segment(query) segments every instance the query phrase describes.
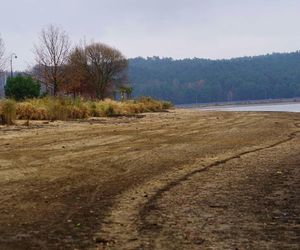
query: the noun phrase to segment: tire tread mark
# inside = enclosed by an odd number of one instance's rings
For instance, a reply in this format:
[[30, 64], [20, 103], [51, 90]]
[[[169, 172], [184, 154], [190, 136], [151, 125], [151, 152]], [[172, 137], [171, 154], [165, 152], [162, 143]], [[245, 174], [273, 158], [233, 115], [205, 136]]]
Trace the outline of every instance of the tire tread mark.
[[[169, 191], [176, 186], [181, 183], [188, 180], [191, 177], [196, 174], [209, 171], [211, 168], [219, 166], [228, 162], [232, 160], [240, 158], [242, 156], [264, 150], [272, 148], [290, 141], [294, 139], [300, 131], [295, 131], [288, 135], [286, 139], [279, 141], [268, 146], [245, 151], [236, 155], [214, 162], [200, 169], [197, 169], [168, 184], [164, 187], [158, 190], [147, 202], [140, 211], [139, 214], [141, 222], [141, 224], [139, 228], [139, 234], [143, 235], [143, 229], [147, 228], [148, 227], [152, 225], [146, 221], [146, 217], [150, 210], [151, 211], [153, 207], [154, 209], [154, 205], [157, 200], [162, 197], [164, 193]], [[296, 122], [298, 123], [294, 123], [294, 124], [296, 128], [300, 128], [300, 123]], [[152, 248], [151, 247], [151, 241], [149, 246], [148, 247]], [[159, 228], [156, 229], [159, 230]]]

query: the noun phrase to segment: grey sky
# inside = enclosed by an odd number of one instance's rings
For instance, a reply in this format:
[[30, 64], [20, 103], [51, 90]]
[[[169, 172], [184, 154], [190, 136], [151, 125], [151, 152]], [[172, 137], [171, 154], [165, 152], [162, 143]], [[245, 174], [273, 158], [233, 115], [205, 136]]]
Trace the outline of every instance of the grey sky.
[[300, 49], [300, 0], [145, 0], [9, 0], [0, 0], [0, 32], [6, 44], [7, 52], [16, 52], [19, 58], [14, 62], [15, 68], [22, 69], [33, 63], [33, 43], [37, 41], [38, 34], [43, 27], [51, 23], [61, 26], [68, 32], [73, 43], [77, 43], [81, 39], [99, 41], [106, 43], [119, 49], [128, 57], [157, 55], [178, 58], [192, 57], [211, 58], [228, 58], [247, 55], [255, 55], [276, 52], [296, 51]]

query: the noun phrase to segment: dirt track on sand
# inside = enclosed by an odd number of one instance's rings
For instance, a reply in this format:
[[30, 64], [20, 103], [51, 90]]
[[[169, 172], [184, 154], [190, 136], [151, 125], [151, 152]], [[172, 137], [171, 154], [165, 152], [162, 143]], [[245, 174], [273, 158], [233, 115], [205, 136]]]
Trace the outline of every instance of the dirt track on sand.
[[148, 114], [142, 118], [117, 118], [94, 120], [82, 122], [33, 123], [28, 127], [0, 127], [0, 249], [278, 249], [299, 249], [300, 239], [300, 114], [284, 113], [255, 113], [209, 112], [174, 110], [167, 113]]

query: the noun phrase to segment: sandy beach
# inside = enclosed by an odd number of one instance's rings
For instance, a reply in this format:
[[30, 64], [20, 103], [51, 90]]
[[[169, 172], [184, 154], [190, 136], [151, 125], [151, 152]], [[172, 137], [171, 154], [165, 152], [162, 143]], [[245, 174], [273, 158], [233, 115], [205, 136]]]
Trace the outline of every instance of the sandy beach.
[[300, 210], [300, 113], [233, 112], [201, 111], [177, 109], [162, 113], [152, 113], [131, 117], [103, 118], [80, 121], [56, 122], [31, 121], [29, 126], [21, 125], [26, 121], [18, 121], [18, 126], [0, 126], [0, 249], [208, 249], [298, 249], [300, 242], [299, 214]]

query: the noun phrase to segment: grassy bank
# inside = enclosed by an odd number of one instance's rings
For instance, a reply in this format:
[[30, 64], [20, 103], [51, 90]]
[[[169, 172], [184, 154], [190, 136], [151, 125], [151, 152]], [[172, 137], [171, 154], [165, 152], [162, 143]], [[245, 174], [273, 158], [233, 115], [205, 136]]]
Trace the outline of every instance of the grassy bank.
[[103, 101], [85, 101], [80, 99], [62, 98], [54, 98], [46, 97], [48, 98], [34, 99], [30, 99], [23, 101], [17, 103], [11, 100], [2, 100], [0, 103], [0, 115], [2, 118], [2, 124], [8, 124], [13, 122], [14, 118], [30, 120], [59, 120], [82, 119], [92, 117], [101, 117], [124, 116], [147, 112], [159, 112], [171, 108], [172, 104], [169, 102], [155, 100], [147, 97], [143, 97], [136, 100], [132, 100], [123, 102], [119, 102], [108, 99]]

